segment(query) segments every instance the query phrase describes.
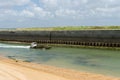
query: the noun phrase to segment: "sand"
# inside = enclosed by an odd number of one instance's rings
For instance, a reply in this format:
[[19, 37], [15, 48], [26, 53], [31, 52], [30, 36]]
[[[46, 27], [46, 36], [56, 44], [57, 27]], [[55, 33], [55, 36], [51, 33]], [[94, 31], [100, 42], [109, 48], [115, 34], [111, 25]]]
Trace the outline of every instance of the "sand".
[[111, 76], [106, 76], [99, 74], [88, 73], [86, 72], [81, 72], [67, 69], [59, 68], [51, 66], [39, 64], [31, 63], [20, 61], [13, 60], [1, 57], [0, 60], [0, 80], [120, 80], [120, 78], [110, 77]]

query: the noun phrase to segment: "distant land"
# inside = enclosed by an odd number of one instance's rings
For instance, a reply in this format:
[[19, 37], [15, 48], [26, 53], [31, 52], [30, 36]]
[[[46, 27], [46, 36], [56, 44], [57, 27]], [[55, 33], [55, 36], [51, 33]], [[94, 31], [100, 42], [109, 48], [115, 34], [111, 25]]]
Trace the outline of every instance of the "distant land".
[[60, 26], [62, 27], [58, 26], [60, 27], [38, 27], [24, 28], [0, 28], [0, 31], [55, 31], [68, 30], [120, 30], [120, 26]]

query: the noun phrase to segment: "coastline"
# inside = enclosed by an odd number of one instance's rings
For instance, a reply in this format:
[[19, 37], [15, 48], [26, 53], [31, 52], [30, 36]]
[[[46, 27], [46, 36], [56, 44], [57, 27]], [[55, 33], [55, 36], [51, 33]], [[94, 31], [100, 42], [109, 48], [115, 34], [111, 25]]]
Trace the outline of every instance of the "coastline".
[[[47, 45], [53, 47], [59, 47], [72, 48], [83, 48], [96, 49], [100, 49], [113, 50], [120, 50], [120, 48], [118, 47], [110, 47], [96, 46], [90, 46], [78, 45], [74, 45], [60, 44], [51, 44], [43, 43], [45, 44], [41, 43], [43, 45]], [[31, 45], [31, 43], [26, 42], [12, 41], [0, 41], [2, 43], [14, 44], [18, 44]]]
[[40, 64], [26, 62], [15, 60], [9, 59], [4, 57], [0, 57], [0, 79], [3, 79], [6, 75], [6, 79], [3, 80], [8, 80], [9, 77], [9, 80], [120, 80], [120, 78], [113, 77], [109, 76], [105, 76], [101, 74], [90, 73], [86, 72], [81, 72], [69, 69], [60, 68], [52, 66], [51, 66]]

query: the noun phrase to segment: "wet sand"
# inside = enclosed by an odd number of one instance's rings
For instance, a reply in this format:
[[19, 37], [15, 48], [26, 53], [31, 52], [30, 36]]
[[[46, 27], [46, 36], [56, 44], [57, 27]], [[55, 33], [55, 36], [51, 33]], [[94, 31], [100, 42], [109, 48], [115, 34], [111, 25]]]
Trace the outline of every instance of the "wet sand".
[[120, 78], [110, 77], [111, 76], [106, 76], [99, 74], [89, 73], [85, 72], [81, 72], [67, 69], [59, 68], [51, 66], [39, 64], [25, 62], [21, 61], [13, 60], [1, 57], [0, 58], [0, 80], [120, 80]]

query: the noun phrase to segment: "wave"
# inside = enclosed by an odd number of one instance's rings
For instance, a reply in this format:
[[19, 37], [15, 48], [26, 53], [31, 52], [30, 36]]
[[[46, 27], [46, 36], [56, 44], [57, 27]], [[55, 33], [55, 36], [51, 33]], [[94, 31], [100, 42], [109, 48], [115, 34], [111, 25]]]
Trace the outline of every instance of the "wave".
[[30, 48], [30, 46], [24, 46], [12, 45], [4, 44], [0, 44], [0, 48]]

